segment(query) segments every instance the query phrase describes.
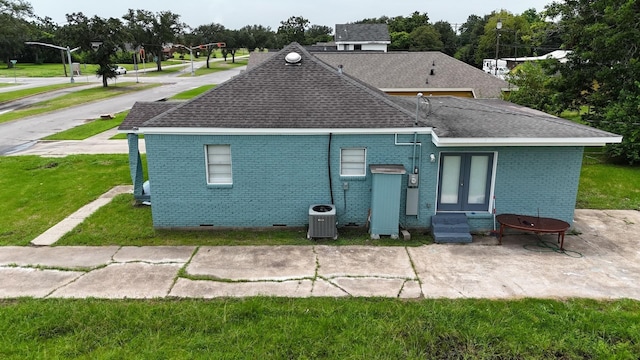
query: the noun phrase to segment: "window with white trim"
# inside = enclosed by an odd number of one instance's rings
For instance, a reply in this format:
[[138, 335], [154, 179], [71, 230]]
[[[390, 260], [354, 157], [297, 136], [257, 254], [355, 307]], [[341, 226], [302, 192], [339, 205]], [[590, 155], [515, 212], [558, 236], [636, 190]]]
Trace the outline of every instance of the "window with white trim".
[[341, 148], [340, 165], [340, 176], [366, 176], [366, 148]]
[[232, 184], [232, 175], [231, 152], [230, 145], [205, 145], [207, 168], [207, 184]]

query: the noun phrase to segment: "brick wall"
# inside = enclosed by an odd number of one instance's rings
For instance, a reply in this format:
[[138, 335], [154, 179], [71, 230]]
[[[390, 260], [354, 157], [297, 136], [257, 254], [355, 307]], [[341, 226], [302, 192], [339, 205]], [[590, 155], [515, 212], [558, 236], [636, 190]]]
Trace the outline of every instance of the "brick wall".
[[[152, 207], [154, 226], [160, 227], [214, 225], [219, 226], [240, 226], [261, 227], [279, 224], [290, 226], [305, 226], [308, 222], [308, 205], [319, 203], [331, 203], [329, 184], [327, 155], [330, 136], [189, 136], [145, 135], [152, 193]], [[412, 164], [413, 146], [395, 146], [394, 135], [333, 135], [331, 147], [331, 177], [333, 185], [333, 196], [340, 224], [354, 223], [361, 226], [366, 223], [371, 197], [371, 173], [364, 177], [341, 177], [339, 157], [341, 147], [365, 147], [367, 151], [367, 164], [404, 164], [409, 172]], [[425, 204], [434, 200], [436, 166], [428, 161], [429, 156], [434, 150], [430, 137], [423, 135], [418, 137], [422, 144], [423, 175], [421, 179], [422, 198], [421, 216], [401, 217], [401, 221], [412, 227], [418, 226], [427, 227], [432, 206], [428, 209]], [[206, 185], [205, 144], [231, 144], [233, 185], [229, 186]], [[413, 135], [399, 136], [399, 142], [413, 142]], [[416, 164], [420, 153], [419, 145], [416, 149]], [[404, 214], [404, 199], [400, 211]], [[348, 190], [342, 189], [346, 181]]]
[[[249, 227], [268, 227], [274, 225], [307, 226], [309, 205], [319, 203], [331, 203], [327, 155], [330, 136], [204, 136], [146, 135], [147, 160], [152, 192], [152, 207], [154, 227], [197, 227], [201, 225]], [[537, 214], [538, 208], [541, 215], [572, 221], [582, 158], [582, 147], [542, 148], [436, 149], [428, 135], [419, 135], [417, 140], [424, 145], [416, 147], [416, 166], [420, 168], [419, 216], [404, 216], [407, 176], [403, 176], [400, 215], [401, 224], [410, 228], [430, 226], [430, 217], [435, 211], [438, 164], [429, 162], [429, 154], [441, 151], [497, 151], [496, 200], [498, 213]], [[371, 173], [364, 177], [340, 177], [340, 147], [365, 147], [367, 151], [367, 171], [370, 164], [403, 164], [409, 173], [412, 165], [413, 146], [397, 146], [393, 135], [333, 135], [331, 143], [331, 176], [333, 187], [333, 198], [340, 226], [350, 224], [365, 225], [371, 202]], [[205, 144], [231, 144], [233, 182], [231, 186], [206, 185]], [[469, 214], [472, 229], [489, 229], [493, 226], [491, 212]], [[409, 143], [413, 141], [413, 135], [399, 135], [398, 143]], [[348, 190], [343, 189], [344, 182], [348, 184]]]

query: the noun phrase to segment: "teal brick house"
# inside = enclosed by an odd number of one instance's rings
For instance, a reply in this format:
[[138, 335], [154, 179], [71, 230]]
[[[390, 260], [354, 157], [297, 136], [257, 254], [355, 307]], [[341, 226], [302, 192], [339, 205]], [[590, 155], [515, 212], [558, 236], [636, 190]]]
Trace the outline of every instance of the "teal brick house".
[[[118, 130], [128, 133], [134, 193], [140, 199], [150, 196], [142, 190], [142, 169], [138, 149], [138, 135], [144, 133], [154, 228], [167, 228], [309, 226], [311, 204], [329, 204], [333, 206], [338, 226], [365, 226], [377, 216], [405, 228], [429, 228], [432, 215], [442, 213], [463, 213], [473, 231], [493, 228], [493, 213], [537, 214], [572, 222], [584, 147], [620, 142], [622, 137], [499, 100], [449, 97], [390, 96], [322, 61], [294, 43], [250, 70], [189, 101], [181, 103], [137, 103]], [[399, 181], [383, 181], [388, 175]]]

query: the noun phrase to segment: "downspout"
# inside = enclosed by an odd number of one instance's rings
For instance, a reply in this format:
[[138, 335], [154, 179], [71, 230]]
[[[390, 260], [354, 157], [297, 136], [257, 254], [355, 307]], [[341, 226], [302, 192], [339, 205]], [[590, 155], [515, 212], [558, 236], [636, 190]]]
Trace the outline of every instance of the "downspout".
[[332, 183], [331, 166], [331, 149], [332, 137], [332, 133], [329, 133], [329, 137], [327, 154], [328, 164], [327, 162], [328, 170], [329, 188], [330, 192], [331, 202], [332, 206], [334, 204], [334, 200]]

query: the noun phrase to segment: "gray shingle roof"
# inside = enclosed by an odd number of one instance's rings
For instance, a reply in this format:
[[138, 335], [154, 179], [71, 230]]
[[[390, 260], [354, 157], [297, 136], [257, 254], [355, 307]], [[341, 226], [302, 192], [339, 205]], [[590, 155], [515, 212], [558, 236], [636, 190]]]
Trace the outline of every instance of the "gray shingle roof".
[[[345, 74], [339, 74], [336, 68], [331, 67], [310, 54], [300, 45], [293, 43], [265, 61], [260, 65], [145, 123], [145, 127], [196, 127], [219, 128], [386, 128], [414, 126], [414, 116], [390, 101], [387, 95], [373, 87]], [[289, 52], [296, 52], [302, 56], [301, 64], [286, 64], [285, 57]]]
[[477, 98], [500, 98], [502, 89], [508, 88], [508, 83], [472, 66], [443, 53], [435, 52], [394, 52], [362, 53], [344, 52], [322, 53], [313, 54], [332, 66], [342, 65], [345, 72], [371, 85], [381, 89], [473, 89]]
[[372, 41], [370, 42], [390, 41], [390, 37], [387, 25], [385, 24], [336, 24], [335, 29], [335, 42], [363, 42]]
[[136, 102], [118, 128], [118, 130], [132, 130], [141, 126], [144, 122], [173, 108], [180, 104], [179, 102]]
[[[440, 52], [370, 52], [366, 53], [348, 52], [318, 52], [312, 54], [332, 66], [343, 65], [344, 72], [380, 89], [422, 89], [421, 91], [444, 89], [473, 89], [477, 98], [501, 98], [502, 90], [510, 87], [507, 82], [490, 75], [481, 70]], [[251, 69], [270, 57], [272, 53], [251, 53], [248, 69]]]
[[[252, 69], [210, 90], [187, 102], [177, 105], [156, 116], [153, 112], [162, 110], [158, 106], [172, 107], [172, 103], [136, 103], [123, 126], [193, 128], [270, 129], [381, 129], [413, 127], [416, 116], [416, 97], [390, 96], [371, 86], [346, 74], [342, 74], [306, 51], [300, 45], [293, 43]], [[418, 125], [422, 127], [431, 127], [439, 139], [475, 138], [480, 139], [542, 139], [601, 138], [611, 141], [619, 136], [501, 100], [487, 99], [474, 99], [445, 96], [428, 97], [429, 111], [419, 111], [420, 117]], [[303, 60], [298, 64], [286, 64], [285, 56], [291, 52], [298, 52]], [[144, 114], [149, 120], [140, 126]]]
[[[532, 109], [501, 100], [485, 99], [475, 99], [446, 96], [427, 97], [431, 106], [427, 116], [428, 105], [424, 105], [420, 111], [421, 115], [427, 117], [422, 119], [428, 126], [432, 127], [435, 134], [441, 138], [536, 138], [540, 139], [567, 138], [615, 138], [617, 135], [583, 125]], [[416, 99], [412, 97], [392, 97], [392, 100], [409, 111], [416, 109]]]

